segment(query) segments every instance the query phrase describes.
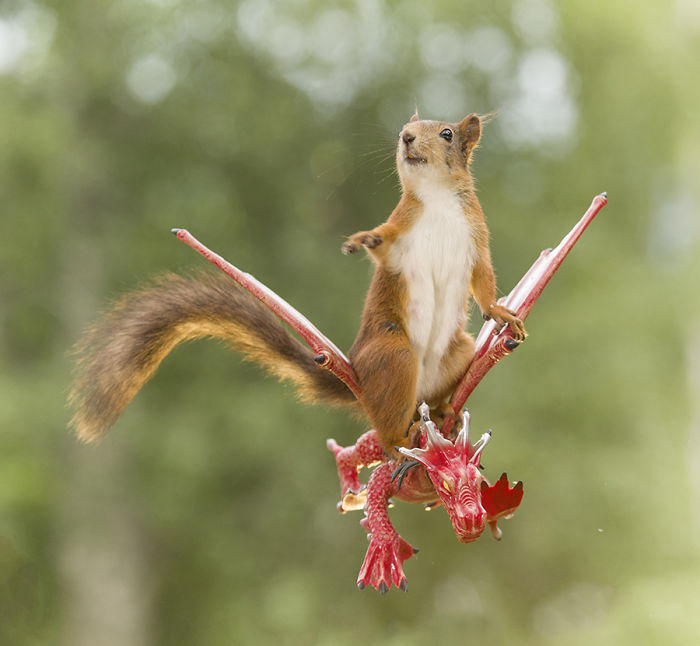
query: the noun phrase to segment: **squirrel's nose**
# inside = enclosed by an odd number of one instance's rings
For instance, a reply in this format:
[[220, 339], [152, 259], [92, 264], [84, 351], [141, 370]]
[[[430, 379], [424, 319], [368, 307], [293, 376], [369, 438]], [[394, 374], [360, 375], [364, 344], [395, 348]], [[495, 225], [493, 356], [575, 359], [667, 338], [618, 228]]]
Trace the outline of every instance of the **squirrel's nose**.
[[402, 136], [403, 142], [407, 145], [411, 143], [416, 139], [415, 135], [409, 132], [405, 132]]

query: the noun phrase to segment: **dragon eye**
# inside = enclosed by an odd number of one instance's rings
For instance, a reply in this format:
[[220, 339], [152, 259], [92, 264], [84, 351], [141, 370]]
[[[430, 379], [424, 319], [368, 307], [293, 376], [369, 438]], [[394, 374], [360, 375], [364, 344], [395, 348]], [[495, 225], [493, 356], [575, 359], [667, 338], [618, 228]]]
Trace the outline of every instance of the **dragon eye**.
[[450, 129], [446, 128], [441, 131], [439, 136], [446, 140], [448, 143], [452, 141], [453, 136], [453, 132]]
[[446, 491], [451, 493], [451, 489], [449, 485], [446, 480], [443, 480], [442, 485], [443, 487]]

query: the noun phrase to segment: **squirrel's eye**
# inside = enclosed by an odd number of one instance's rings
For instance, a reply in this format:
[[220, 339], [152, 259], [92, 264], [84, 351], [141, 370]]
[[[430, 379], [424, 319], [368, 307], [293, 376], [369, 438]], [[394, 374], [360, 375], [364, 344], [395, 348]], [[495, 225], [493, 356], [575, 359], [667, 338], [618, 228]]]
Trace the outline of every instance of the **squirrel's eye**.
[[452, 142], [453, 134], [451, 130], [447, 128], [445, 128], [440, 132], [440, 136], [448, 142]]

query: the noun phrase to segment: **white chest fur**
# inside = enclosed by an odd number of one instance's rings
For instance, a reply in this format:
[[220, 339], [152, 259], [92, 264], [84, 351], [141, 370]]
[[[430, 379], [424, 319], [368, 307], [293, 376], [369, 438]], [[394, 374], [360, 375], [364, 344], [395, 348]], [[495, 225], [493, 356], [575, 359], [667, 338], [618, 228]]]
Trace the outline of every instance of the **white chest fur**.
[[391, 267], [403, 274], [407, 284], [409, 296], [407, 315], [409, 338], [418, 358], [419, 368], [417, 396], [419, 401], [431, 397], [431, 390], [439, 381], [440, 362], [455, 332], [465, 325], [469, 284], [476, 253], [471, 227], [455, 194], [447, 189], [434, 189], [422, 192], [423, 212], [411, 229], [397, 240], [390, 252]]

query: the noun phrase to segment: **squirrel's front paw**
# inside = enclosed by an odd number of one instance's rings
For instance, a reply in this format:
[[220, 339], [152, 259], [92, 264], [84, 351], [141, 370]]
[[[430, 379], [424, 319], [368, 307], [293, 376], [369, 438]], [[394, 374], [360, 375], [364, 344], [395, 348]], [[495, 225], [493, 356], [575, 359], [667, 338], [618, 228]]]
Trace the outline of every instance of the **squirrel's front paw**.
[[507, 323], [510, 327], [515, 341], [521, 342], [528, 336], [523, 323], [514, 312], [499, 304], [493, 304], [490, 308], [488, 313], [483, 316], [487, 320], [492, 318], [497, 323], [495, 333], [499, 333]]
[[343, 254], [347, 255], [355, 253], [359, 249], [359, 245], [355, 244], [352, 240], [347, 240], [342, 246], [341, 250]]
[[369, 249], [373, 249], [382, 244], [383, 240], [382, 236], [371, 232], [359, 232], [349, 237], [342, 247], [342, 251], [345, 255], [354, 253], [359, 250], [360, 246], [363, 246]]

